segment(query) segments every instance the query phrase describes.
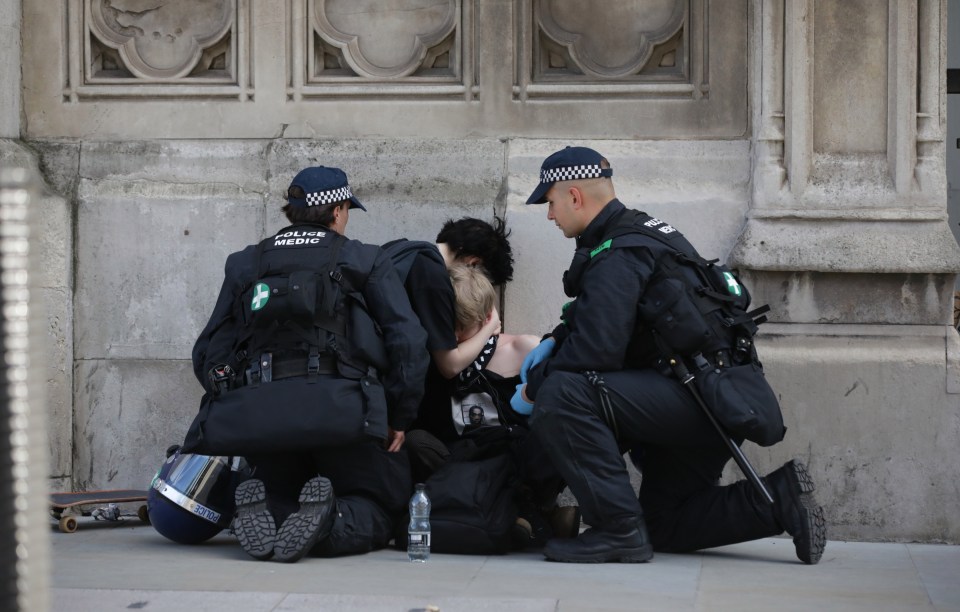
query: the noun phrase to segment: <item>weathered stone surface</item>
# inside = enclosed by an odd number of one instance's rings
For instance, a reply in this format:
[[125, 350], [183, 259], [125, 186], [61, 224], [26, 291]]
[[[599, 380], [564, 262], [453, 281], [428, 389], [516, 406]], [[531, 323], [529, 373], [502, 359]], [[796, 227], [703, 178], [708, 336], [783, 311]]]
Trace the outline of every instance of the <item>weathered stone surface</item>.
[[76, 193], [76, 189], [80, 179], [79, 168], [80, 144], [73, 142], [51, 141], [34, 141], [26, 144], [36, 155], [38, 159], [40, 172], [44, 182], [52, 194], [66, 199], [68, 203], [68, 210], [72, 210], [72, 206]]
[[181, 140], [143, 140], [119, 142], [91, 141], [82, 144], [79, 161], [79, 176], [90, 181], [112, 180], [117, 181], [143, 181], [181, 185], [199, 185], [206, 189], [220, 187], [227, 191], [261, 192], [266, 181], [268, 169], [266, 160], [270, 142], [261, 140], [229, 140], [207, 141]]
[[477, 140], [339, 140], [335, 141], [293, 140], [278, 141], [270, 150], [268, 214], [271, 229], [286, 224], [279, 209], [283, 202], [282, 195], [297, 172], [306, 166], [319, 165], [339, 167], [347, 173], [351, 188], [368, 212], [352, 211], [347, 231], [348, 236], [377, 245], [399, 237], [433, 241], [445, 220], [469, 216], [491, 220], [495, 212], [503, 216], [502, 187], [504, 180], [504, 143], [494, 139]]
[[73, 418], [73, 313], [71, 292], [64, 288], [36, 288], [37, 303], [45, 322], [45, 334], [37, 340], [42, 345], [41, 354], [45, 357], [39, 366], [43, 371], [46, 395], [47, 433], [48, 437], [50, 474], [55, 477], [69, 476], [72, 472]]
[[[23, 88], [26, 137], [121, 141], [133, 139], [316, 138], [396, 137], [422, 139], [574, 136], [588, 138], [744, 138], [749, 130], [746, 96], [749, 71], [742, 68], [748, 53], [749, 1], [741, 0], [694, 5], [678, 0], [661, 3], [680, 20], [660, 20], [647, 2], [601, 7], [597, 19], [579, 19], [585, 26], [560, 79], [551, 65], [551, 50], [539, 48], [543, 29], [512, 2], [429, 2], [417, 11], [367, 2], [368, 10], [349, 2], [308, 3], [316, 12], [308, 16], [305, 4], [184, 3], [124, 14], [129, 30], [113, 31], [101, 10], [68, 10], [66, 5], [30, 0], [23, 4], [24, 55]], [[236, 19], [211, 19], [213, 6], [236, 14]], [[676, 34], [672, 49], [648, 49], [648, 42], [668, 47]], [[568, 15], [577, 10], [577, 3], [567, 3]], [[338, 36], [332, 22], [346, 28]], [[528, 98], [547, 102], [526, 105]]]
[[757, 272], [748, 270], [741, 274], [741, 278], [750, 290], [755, 305], [770, 304], [769, 320], [788, 323], [861, 323], [915, 325], [944, 325], [951, 321], [954, 284], [952, 275], [940, 274], [886, 274], [795, 272]]
[[937, 273], [954, 274], [960, 267], [960, 248], [942, 219], [907, 221], [859, 219], [853, 214], [844, 219], [772, 218], [751, 218], [740, 236], [730, 258], [736, 266], [756, 270], [895, 273]]
[[43, 220], [34, 230], [34, 238], [31, 242], [32, 247], [37, 249], [40, 263], [37, 269], [37, 284], [41, 287], [64, 289], [69, 289], [72, 285], [73, 262], [72, 258], [73, 244], [73, 222], [69, 202], [59, 197], [40, 197], [36, 204], [38, 208], [38, 218]]
[[21, 38], [20, 31], [22, 20], [22, 3], [15, 0], [0, 0], [0, 83], [5, 84], [0, 90], [0, 138], [16, 139], [20, 137], [21, 93], [21, 64], [18, 60], [21, 56]]
[[73, 484], [81, 489], [116, 488], [147, 488], [163, 461], [166, 447], [181, 442], [198, 408], [202, 390], [195, 378], [189, 360], [138, 359], [120, 360], [87, 359], [76, 361], [76, 382], [74, 462]]
[[259, 193], [242, 191], [235, 184], [213, 183], [182, 184], [137, 180], [125, 181], [84, 179], [79, 187], [76, 254], [77, 282], [75, 310], [77, 359], [118, 358], [149, 359], [187, 358], [197, 335], [207, 321], [223, 279], [223, 266], [228, 254], [259, 240], [263, 232], [263, 198]]
[[[829, 325], [788, 325], [768, 324], [758, 338], [758, 347], [768, 379], [780, 398], [788, 431], [784, 442], [767, 450], [748, 444], [744, 449], [762, 475], [794, 456], [803, 459], [810, 468], [816, 482], [818, 500], [825, 506], [832, 539], [960, 541], [960, 527], [954, 517], [960, 456], [955, 450], [960, 444], [960, 395], [945, 393], [948, 377], [955, 377], [960, 365], [956, 360], [944, 362], [945, 343], [957, 333], [946, 326]], [[726, 470], [727, 480], [743, 478], [731, 463]]]

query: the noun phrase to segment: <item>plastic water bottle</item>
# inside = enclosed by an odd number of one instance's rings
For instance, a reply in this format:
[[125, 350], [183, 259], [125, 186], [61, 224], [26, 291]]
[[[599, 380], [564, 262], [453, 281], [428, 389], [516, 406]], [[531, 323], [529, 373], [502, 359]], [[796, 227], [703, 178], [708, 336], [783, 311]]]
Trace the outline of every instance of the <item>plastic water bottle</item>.
[[411, 498], [409, 505], [410, 522], [408, 529], [408, 557], [411, 562], [424, 562], [428, 560], [430, 552], [430, 544], [431, 530], [429, 517], [431, 508], [431, 503], [428, 497], [423, 483], [417, 483], [415, 492]]

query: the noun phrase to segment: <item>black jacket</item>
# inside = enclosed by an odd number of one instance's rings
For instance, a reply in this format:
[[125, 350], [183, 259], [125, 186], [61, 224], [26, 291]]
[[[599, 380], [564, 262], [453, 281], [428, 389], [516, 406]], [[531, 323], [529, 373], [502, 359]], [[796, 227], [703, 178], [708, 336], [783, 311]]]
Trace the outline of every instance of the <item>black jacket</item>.
[[630, 368], [651, 366], [659, 355], [637, 312], [637, 306], [654, 272], [657, 259], [670, 248], [653, 238], [646, 238], [639, 247], [618, 249], [598, 249], [627, 209], [618, 199], [607, 204], [576, 241], [577, 254], [571, 267], [564, 275], [565, 290], [573, 300], [564, 308], [563, 321], [552, 333], [557, 342], [551, 356], [529, 372], [526, 395], [534, 400], [539, 387], [551, 372], [615, 371]]
[[[423, 392], [423, 382], [429, 357], [425, 349], [426, 335], [409, 305], [405, 291], [394, 270], [391, 262], [378, 247], [347, 239], [338, 251], [336, 268], [342, 276], [361, 296], [371, 317], [382, 332], [390, 365], [380, 376], [388, 397], [390, 426], [397, 430], [405, 430], [415, 417]], [[207, 391], [211, 391], [206, 373], [216, 364], [236, 362], [237, 342], [245, 332], [238, 301], [259, 276], [255, 269], [257, 245], [252, 245], [230, 255], [225, 264], [225, 278], [211, 317], [195, 343], [192, 354], [195, 375]], [[326, 234], [318, 244], [282, 244], [287, 256], [302, 257], [306, 259], [329, 257], [330, 240], [336, 233], [324, 227], [304, 224], [285, 228], [274, 237], [274, 244], [280, 243], [280, 236], [293, 232]]]

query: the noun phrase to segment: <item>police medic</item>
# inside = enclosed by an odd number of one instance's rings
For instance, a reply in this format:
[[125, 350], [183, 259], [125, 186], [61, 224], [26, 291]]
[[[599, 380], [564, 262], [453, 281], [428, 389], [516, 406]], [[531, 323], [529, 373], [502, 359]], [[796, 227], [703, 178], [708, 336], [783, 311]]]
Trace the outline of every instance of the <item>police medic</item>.
[[416, 415], [429, 356], [425, 349], [426, 335], [412, 310], [390, 260], [379, 247], [344, 238], [351, 210], [367, 210], [353, 194], [343, 170], [319, 166], [302, 169], [289, 185], [283, 210], [291, 225], [255, 245], [230, 255], [225, 266], [225, 279], [212, 315], [193, 348], [194, 370], [207, 392], [184, 446], [191, 453], [244, 455], [254, 476], [237, 487], [234, 530], [244, 550], [254, 558], [293, 562], [308, 554], [327, 556], [363, 553], [386, 546], [393, 534], [394, 519], [403, 513], [411, 487], [408, 455], [401, 451], [405, 431]]

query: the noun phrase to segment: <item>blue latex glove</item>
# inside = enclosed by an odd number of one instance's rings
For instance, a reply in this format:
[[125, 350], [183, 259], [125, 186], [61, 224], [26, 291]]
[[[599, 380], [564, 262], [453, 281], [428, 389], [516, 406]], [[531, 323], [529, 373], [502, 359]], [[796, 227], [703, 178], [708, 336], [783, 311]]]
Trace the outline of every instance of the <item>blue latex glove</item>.
[[520, 371], [520, 378], [523, 383], [527, 382], [528, 371], [551, 355], [556, 342], [553, 338], [547, 338], [528, 353], [523, 362]]
[[514, 411], [523, 415], [531, 415], [534, 404], [524, 400], [522, 396], [522, 390], [526, 384], [521, 383], [516, 386], [516, 391], [510, 400], [510, 404]]

